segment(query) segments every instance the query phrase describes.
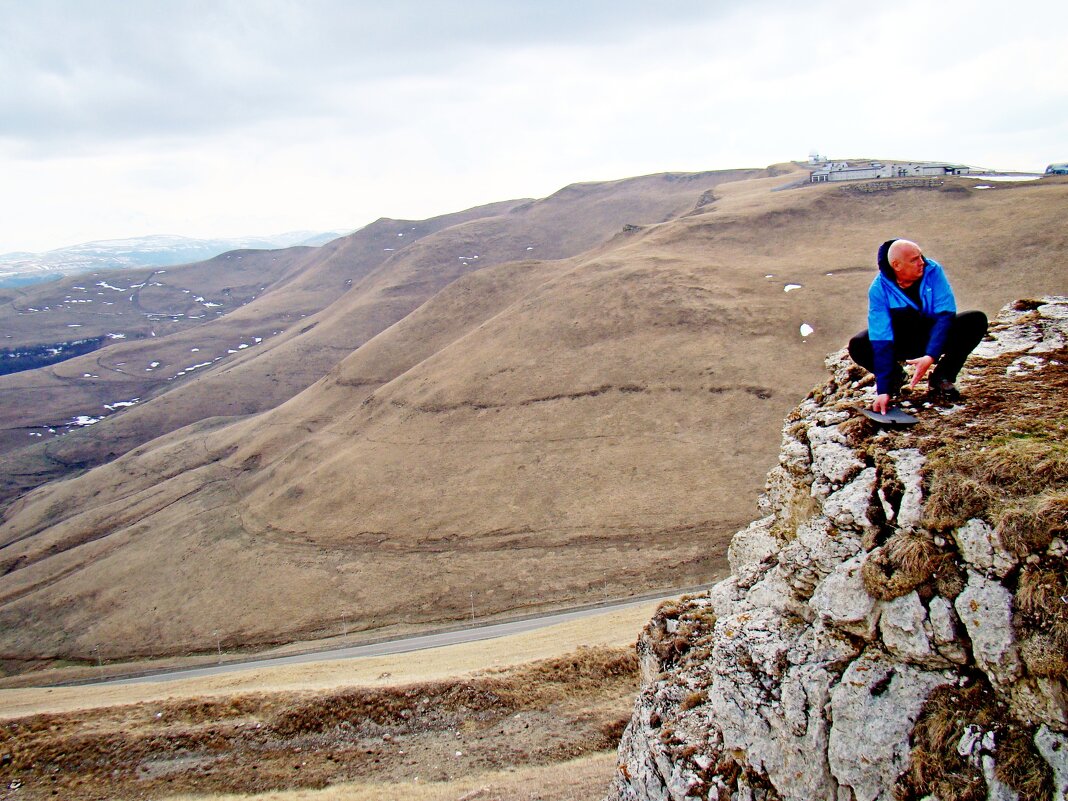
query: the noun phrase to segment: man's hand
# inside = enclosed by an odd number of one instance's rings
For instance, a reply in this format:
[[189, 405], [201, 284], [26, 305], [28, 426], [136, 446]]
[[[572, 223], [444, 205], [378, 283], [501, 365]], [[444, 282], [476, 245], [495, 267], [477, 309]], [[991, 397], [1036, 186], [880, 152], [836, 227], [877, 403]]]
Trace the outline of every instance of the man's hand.
[[879, 394], [876, 398], [872, 405], [872, 410], [880, 414], [887, 414], [889, 405], [890, 398], [890, 394]]
[[936, 360], [928, 354], [918, 358], [906, 360], [907, 364], [914, 366], [915, 370], [909, 385], [910, 388], [914, 388], [920, 381], [934, 364]]

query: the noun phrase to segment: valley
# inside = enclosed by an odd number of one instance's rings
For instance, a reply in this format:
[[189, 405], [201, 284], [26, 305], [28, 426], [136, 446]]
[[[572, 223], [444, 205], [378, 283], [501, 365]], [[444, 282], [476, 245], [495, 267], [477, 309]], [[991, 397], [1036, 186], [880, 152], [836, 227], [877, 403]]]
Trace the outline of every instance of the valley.
[[[946, 266], [963, 308], [995, 309], [1014, 297], [1064, 291], [1065, 275], [1049, 267], [1068, 244], [1058, 222], [1068, 199], [1068, 183], [1056, 178], [977, 191], [965, 178], [875, 192], [830, 185], [781, 190], [804, 173], [796, 164], [758, 170], [663, 175], [570, 187], [539, 201], [511, 201], [421, 223], [385, 220], [311, 252], [262, 253], [242, 285], [214, 263], [167, 272], [187, 304], [221, 297], [222, 280], [248, 302], [201, 321], [167, 318], [164, 331], [131, 308], [123, 332], [101, 322], [85, 334], [127, 333], [127, 338], [62, 363], [2, 377], [5, 515], [0, 530], [0, 659], [10, 675], [61, 664], [188, 657], [344, 636], [372, 638], [480, 617], [548, 610], [652, 589], [702, 584], [719, 568], [729, 535], [751, 518], [767, 469], [774, 461], [782, 418], [820, 379], [824, 357], [862, 327], [875, 247], [888, 236], [909, 235]], [[56, 425], [83, 415], [103, 418], [58, 437]], [[26, 308], [27, 295], [6, 308]]]

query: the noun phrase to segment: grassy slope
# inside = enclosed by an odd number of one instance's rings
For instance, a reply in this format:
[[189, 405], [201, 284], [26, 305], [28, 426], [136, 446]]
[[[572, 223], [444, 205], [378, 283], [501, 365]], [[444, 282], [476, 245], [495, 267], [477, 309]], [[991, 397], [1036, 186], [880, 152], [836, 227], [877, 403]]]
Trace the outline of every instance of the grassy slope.
[[616, 762], [610, 748], [631, 708], [635, 683], [632, 643], [655, 602], [511, 637], [402, 655], [262, 669], [165, 683], [0, 691], [0, 750], [19, 755], [4, 776], [22, 782], [20, 798], [48, 798], [55, 789], [65, 798], [127, 797], [162, 798], [184, 790], [198, 795], [268, 790], [264, 798], [385, 799], [481, 797], [527, 799], [535, 789], [542, 798], [560, 801], [599, 796], [607, 785]]
[[[302, 268], [285, 276], [235, 313], [174, 336], [118, 346], [0, 383], [12, 411], [9, 419], [0, 418], [0, 447], [25, 446], [7, 457], [0, 499], [9, 498], [50, 479], [110, 460], [153, 437], [208, 417], [249, 414], [271, 408], [302, 390], [358, 346], [402, 318], [457, 277], [490, 265], [533, 255], [545, 260], [571, 256], [604, 241], [627, 223], [654, 223], [689, 210], [702, 194], [721, 182], [764, 172], [751, 170], [693, 174], [669, 174], [570, 186], [543, 200], [498, 203], [421, 222], [382, 220], [317, 252]], [[56, 440], [47, 432], [77, 414], [101, 412], [102, 404], [135, 397], [152, 400]], [[181, 368], [217, 357], [218, 364], [181, 377]], [[120, 368], [134, 363], [141, 370], [152, 361], [162, 362], [150, 377]], [[257, 335], [264, 341], [234, 355], [227, 352]], [[30, 427], [44, 439], [28, 440]], [[65, 322], [72, 313], [68, 310], [54, 318]], [[222, 265], [223, 257], [207, 264]]]
[[[160, 434], [211, 416], [246, 414], [270, 408], [308, 386], [353, 348], [339, 342], [332, 347], [305, 335], [316, 324], [316, 314], [347, 293], [359, 293], [360, 283], [399, 250], [398, 242], [415, 242], [423, 237], [482, 216], [503, 214], [516, 205], [514, 200], [418, 222], [383, 219], [321, 248], [227, 254], [203, 263], [168, 269], [164, 274], [134, 270], [104, 277], [110, 285], [124, 287], [148, 280], [138, 294], [119, 294], [103, 320], [98, 305], [71, 304], [57, 308], [50, 295], [61, 297], [74, 285], [97, 289], [85, 276], [72, 278], [57, 289], [49, 285], [14, 301], [0, 311], [4, 325], [31, 327], [20, 335], [38, 342], [58, 340], [73, 330], [99, 334], [118, 330], [129, 337], [93, 353], [54, 366], [0, 378], [5, 405], [0, 418], [0, 449], [4, 454], [0, 499], [10, 498], [49, 479], [111, 459]], [[56, 439], [46, 429], [65, 431], [63, 424], [79, 414], [103, 415], [103, 404], [139, 397], [142, 405]], [[218, 310], [196, 309], [211, 320], [163, 319], [148, 314], [163, 310], [192, 312], [190, 299], [199, 296], [224, 305]], [[52, 305], [48, 315], [25, 315], [22, 310]], [[179, 376], [186, 367], [214, 360], [218, 363]], [[290, 356], [279, 360], [271, 355], [278, 348]], [[28, 439], [29, 430], [42, 434], [42, 439]], [[285, 369], [271, 369], [281, 360]]]
[[[908, 234], [948, 267], [962, 307], [996, 308], [1014, 296], [1064, 291], [1065, 234], [1059, 225], [1068, 183], [1048, 182], [975, 192], [965, 180], [934, 189], [865, 193], [834, 185], [771, 193], [782, 177], [718, 185], [715, 201], [673, 221], [632, 232], [570, 261], [505, 263], [469, 274], [351, 354], [323, 379], [272, 412], [241, 422], [176, 432], [74, 480], [43, 489], [16, 504], [2, 530], [9, 573], [0, 587], [5, 654], [88, 656], [95, 646], [110, 656], [210, 650], [217, 629], [228, 644], [251, 644], [460, 618], [473, 598], [481, 614], [585, 600], [611, 588], [695, 583], [717, 568], [728, 535], [747, 519], [775, 451], [781, 418], [819, 377], [823, 357], [862, 324], [873, 246], [888, 236]], [[805, 341], [796, 332], [804, 321], [817, 331]], [[784, 294], [784, 283], [804, 285]]]

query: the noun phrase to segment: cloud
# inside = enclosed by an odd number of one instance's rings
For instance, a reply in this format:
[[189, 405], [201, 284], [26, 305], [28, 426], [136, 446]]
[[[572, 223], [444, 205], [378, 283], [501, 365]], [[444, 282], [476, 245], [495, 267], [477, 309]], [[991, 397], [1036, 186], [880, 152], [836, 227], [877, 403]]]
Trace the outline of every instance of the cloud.
[[554, 44], [584, 45], [617, 40], [649, 25], [679, 25], [714, 17], [716, 7], [688, 4], [665, 10], [637, 2], [536, 3], [477, 0], [462, 3], [305, 1], [124, 3], [45, 2], [0, 4], [0, 25], [7, 33], [0, 59], [6, 139], [39, 154], [51, 150], [142, 138], [184, 138], [286, 119], [321, 119], [346, 114], [337, 99], [386, 84], [460, 74], [472, 62], [483, 62], [511, 49]]
[[1068, 26], [1068, 4], [1032, 1], [865, 4], [818, 0], [802, 5], [775, 0], [658, 4], [628, 0], [458, 2], [283, 0], [148, 3], [0, 2], [0, 26], [7, 34], [0, 56], [0, 165], [0, 250], [52, 247], [89, 239], [164, 232], [198, 235], [262, 234], [296, 228], [352, 229], [379, 216], [423, 217], [509, 197], [542, 196], [571, 181], [609, 179], [650, 172], [755, 166], [804, 156], [811, 147], [833, 156], [950, 159], [1003, 168], [1042, 168], [1068, 140], [1068, 61], [1057, 32]]

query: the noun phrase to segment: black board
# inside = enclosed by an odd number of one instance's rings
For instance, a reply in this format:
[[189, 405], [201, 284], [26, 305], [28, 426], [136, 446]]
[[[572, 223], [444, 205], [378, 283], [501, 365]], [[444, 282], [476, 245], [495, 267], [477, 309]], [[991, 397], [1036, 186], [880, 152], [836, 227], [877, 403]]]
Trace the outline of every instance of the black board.
[[897, 407], [890, 407], [885, 415], [868, 408], [864, 408], [860, 409], [861, 413], [870, 419], [882, 425], [899, 426], [905, 426], [912, 425], [918, 422], [918, 418], [908, 413]]

